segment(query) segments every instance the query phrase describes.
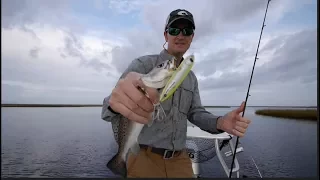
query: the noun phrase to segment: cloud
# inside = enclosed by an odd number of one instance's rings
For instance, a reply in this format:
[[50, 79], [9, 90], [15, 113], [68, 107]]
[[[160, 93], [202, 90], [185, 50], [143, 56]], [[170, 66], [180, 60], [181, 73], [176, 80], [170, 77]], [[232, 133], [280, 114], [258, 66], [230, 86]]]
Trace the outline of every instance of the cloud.
[[80, 87], [57, 87], [47, 86], [40, 84], [34, 84], [25, 82], [13, 81], [9, 81], [5, 80], [1, 82], [3, 85], [16, 86], [22, 87], [22, 88], [31, 90], [42, 91], [71, 91], [90, 92], [102, 92], [104, 91], [92, 89]]
[[209, 54], [200, 62], [196, 64], [195, 63], [194, 71], [198, 74], [200, 74], [204, 76], [208, 76], [213, 74], [217, 72], [222, 69], [227, 69], [230, 65], [235, 63], [237, 59], [242, 59], [242, 56], [246, 56], [246, 52], [242, 49], [232, 48], [227, 48], [218, 52]]
[[[108, 60], [102, 58], [103, 52], [107, 47], [95, 48], [103, 45], [97, 40], [95, 41], [91, 39], [90, 44], [86, 43], [91, 36], [79, 37], [81, 44], [77, 46], [82, 50], [76, 51], [75, 56], [68, 54], [62, 59], [60, 50], [65, 47], [65, 38], [70, 38], [70, 34], [61, 30], [56, 30], [49, 26], [45, 28], [39, 28], [33, 25], [32, 28], [39, 38], [37, 39], [33, 38], [31, 34], [24, 31], [19, 28], [7, 29], [3, 29], [2, 34], [2, 44], [4, 41], [7, 45], [2, 47], [2, 77], [3, 97], [4, 101], [19, 101], [40, 103], [45, 102], [50, 102], [79, 103], [100, 103], [102, 98], [110, 92], [118, 76], [113, 68], [107, 64]], [[87, 61], [82, 65], [80, 57], [84, 57]], [[22, 46], [18, 46], [22, 42], [27, 42]], [[34, 47], [41, 47], [40, 50]], [[18, 90], [12, 91], [15, 87]]]
[[40, 50], [40, 49], [36, 47], [30, 50], [30, 56], [34, 58], [37, 58], [38, 56], [38, 54]]
[[15, 81], [8, 81], [4, 80], [2, 83], [2, 103], [49, 103], [64, 103], [69, 104], [76, 103], [89, 103], [96, 104], [100, 101], [101, 103], [101, 99], [106, 91], [80, 87], [76, 87], [68, 86], [70, 87], [56, 86], [49, 86], [42, 84], [37, 84]]
[[68, 2], [63, 0], [52, 1], [32, 0], [3, 0], [2, 3], [2, 26], [7, 27], [18, 24], [30, 23], [48, 21], [52, 20], [66, 11], [68, 7]]
[[[192, 12], [196, 22], [196, 34], [190, 49], [186, 55], [192, 53], [196, 54], [196, 63], [193, 69], [199, 80], [199, 87], [204, 104], [217, 105], [237, 105], [243, 100], [246, 93], [267, 1], [245, 0], [237, 2], [230, 0], [204, 0], [196, 4], [192, 0], [184, 1], [180, 0], [174, 1], [115, 0], [105, 1], [58, 1], [52, 2], [36, 0], [4, 0], [2, 6], [2, 45], [2, 84], [4, 90], [2, 94], [6, 101], [17, 101], [32, 102], [101, 103], [103, 98], [110, 93], [120, 75], [133, 59], [148, 54], [158, 54], [162, 49], [164, 43], [163, 30], [166, 17], [173, 9], [184, 8]], [[250, 103], [262, 105], [268, 104], [283, 105], [291, 104], [316, 105], [316, 40], [317, 36], [314, 15], [316, 1], [280, 0], [282, 1], [271, 1], [260, 46], [259, 56], [252, 81]], [[300, 17], [299, 21], [291, 22], [289, 17]]]
[[[300, 78], [302, 83], [305, 82], [314, 82], [317, 80], [315, 75], [316, 73], [316, 40], [317, 36], [316, 29], [311, 30], [306, 30], [289, 35], [277, 36], [271, 39], [265, 46], [269, 51], [261, 55], [265, 58], [269, 60], [268, 61], [255, 68], [253, 81], [256, 87], [256, 85], [274, 82], [280, 82], [285, 83]], [[226, 67], [225, 70], [231, 69], [228, 71], [222, 72], [218, 78], [208, 78], [200, 81], [203, 89], [234, 88], [238, 86], [243, 87], [248, 86], [242, 82], [248, 82], [254, 59], [253, 55], [251, 59], [247, 57], [244, 49], [238, 49], [236, 53], [223, 53], [230, 55], [224, 61], [220, 59], [219, 54], [213, 54], [210, 58], [214, 61], [201, 61], [198, 66], [200, 72], [206, 70], [210, 73], [209, 69], [216, 64], [214, 59], [218, 59], [218, 65]], [[239, 56], [244, 58], [239, 59], [247, 59], [252, 61], [243, 61], [242, 64], [250, 64], [247, 67], [245, 72], [231, 71], [237, 68], [237, 63], [235, 63]], [[270, 44], [278, 44], [272, 47], [270, 49]], [[263, 60], [261, 57], [257, 61]], [[214, 83], [209, 83], [210, 81], [214, 81]], [[251, 49], [253, 53], [255, 49]], [[309, 79], [313, 76], [313, 80]], [[204, 75], [209, 75], [208, 73]]]
[[[264, 97], [270, 103], [272, 98], [274, 100], [273, 105], [284, 104], [288, 105], [301, 103], [312, 104], [316, 104], [316, 85], [317, 81], [316, 70], [317, 61], [316, 58], [316, 45], [317, 33], [315, 28], [310, 30], [304, 30], [293, 34], [276, 36], [269, 40], [265, 47], [262, 57], [268, 59], [266, 62], [255, 67], [251, 87], [251, 91], [261, 92], [257, 95]], [[219, 76], [200, 79], [199, 82], [201, 90], [211, 92], [214, 90], [219, 94], [223, 93], [224, 94], [232, 94], [242, 92], [242, 97], [244, 98], [250, 78], [254, 58], [250, 61], [243, 61], [250, 64], [245, 72], [232, 71], [232, 69], [237, 69], [236, 63], [229, 63], [230, 61], [224, 62], [225, 66], [228, 63], [229, 67], [220, 72]], [[199, 69], [206, 70], [206, 69], [200, 67], [207, 67], [208, 71], [213, 66], [215, 61], [203, 61], [199, 63]], [[261, 103], [261, 99], [257, 99], [250, 104]], [[302, 96], [309, 100], [302, 100], [305, 98], [292, 98], [295, 96]], [[282, 100], [276, 99], [277, 95], [281, 94], [280, 96]], [[238, 50], [238, 56], [241, 56], [241, 50]], [[215, 59], [216, 55], [212, 55], [211, 58]], [[260, 58], [256, 62], [264, 59]], [[273, 48], [269, 47], [274, 44]], [[235, 55], [232, 60], [236, 59]]]
[[115, 13], [122, 14], [128, 14], [134, 12], [139, 11], [141, 7], [145, 6], [144, 5], [149, 3], [153, 1], [150, 0], [108, 0], [107, 3], [108, 7], [114, 11]]
[[[251, 25], [251, 27], [255, 26], [254, 31], [258, 36], [266, 6], [266, 1], [246, 0], [236, 3], [231, 0], [217, 1], [205, 0], [195, 6], [193, 1], [178, 0], [170, 2], [170, 9], [167, 5], [170, 1], [156, 1], [147, 5], [143, 6], [141, 16], [148, 28], [143, 28], [143, 36], [141, 33], [141, 29], [133, 28], [128, 32], [125, 35], [128, 41], [125, 46], [117, 47], [112, 51], [113, 61], [120, 72], [124, 70], [124, 68], [120, 62], [127, 63], [131, 61], [138, 56], [153, 53], [157, 53], [162, 50], [162, 46], [165, 42], [163, 35], [164, 26], [167, 16], [173, 9], [184, 8], [192, 12], [194, 16], [196, 25], [196, 32], [193, 43], [190, 48], [189, 52], [198, 52], [199, 54], [203, 53], [202, 49], [212, 48], [209, 51], [215, 51], [216, 47], [228, 39], [219, 38], [229, 33], [244, 32], [242, 31], [252, 32], [252, 29], [246, 27], [243, 31], [244, 26]], [[275, 22], [281, 18], [284, 12], [289, 11], [287, 8], [294, 7], [301, 3], [291, 3], [287, 0], [286, 0], [272, 2], [273, 9], [269, 9], [268, 23], [273, 20]], [[221, 55], [224, 51], [228, 51], [225, 49], [221, 49]], [[130, 1], [125, 1], [127, 5]], [[256, 39], [252, 42], [256, 43]], [[215, 40], [217, 37], [219, 41]], [[213, 43], [217, 44], [212, 46]]]
[[[290, 83], [286, 83], [276, 82], [272, 83], [268, 82], [259, 86], [259, 87], [254, 84], [253, 83], [251, 87], [247, 105], [252, 106], [263, 106], [267, 105], [274, 106], [296, 106], [303, 105], [307, 106], [309, 105], [316, 106], [317, 100], [317, 94], [316, 90], [317, 86], [317, 82], [301, 85], [300, 84], [299, 80], [295, 80]], [[243, 100], [244, 101], [246, 97], [249, 80], [250, 77], [248, 75], [246, 84], [242, 88], [238, 86], [233, 88], [225, 89], [218, 89], [204, 90], [200, 91], [201, 96], [206, 98], [202, 98], [202, 103], [205, 105], [212, 105], [239, 106]]]
[[[234, 30], [241, 31], [245, 29], [248, 31], [253, 31], [248, 26], [256, 30], [260, 29], [261, 24], [267, 3], [267, 1], [245, 0], [235, 2], [232, 0], [204, 0], [200, 3], [194, 4], [194, 1], [190, 0], [178, 0], [174, 1], [159, 1], [143, 8], [143, 17], [148, 24], [160, 35], [162, 34], [164, 27], [165, 20], [170, 12], [175, 9], [188, 9], [194, 16], [196, 27], [196, 32], [195, 41], [210, 37], [225, 32], [234, 32]], [[282, 0], [280, 1], [271, 1], [268, 13], [268, 23], [271, 24], [275, 23], [283, 17], [285, 13], [302, 4], [300, 1]], [[168, 3], [170, 3], [170, 8], [168, 7]]]

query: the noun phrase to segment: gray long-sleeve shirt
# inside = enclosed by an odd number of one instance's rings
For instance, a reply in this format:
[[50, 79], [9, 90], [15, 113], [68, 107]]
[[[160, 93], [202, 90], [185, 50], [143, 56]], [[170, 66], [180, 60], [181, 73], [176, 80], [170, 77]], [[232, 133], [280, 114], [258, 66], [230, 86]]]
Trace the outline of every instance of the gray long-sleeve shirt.
[[[154, 147], [175, 150], [180, 150], [185, 148], [187, 131], [187, 120], [204, 130], [215, 134], [223, 132], [216, 129], [218, 116], [216, 116], [205, 110], [201, 103], [199, 92], [197, 79], [194, 73], [191, 71], [180, 86], [172, 96], [161, 104], [166, 114], [166, 119], [160, 122], [154, 121], [153, 125], [150, 127], [145, 126], [142, 131], [138, 139], [139, 143]], [[173, 58], [173, 57], [164, 50], [159, 54], [142, 56], [134, 60], [125, 71], [120, 78], [123, 78], [129, 72], [137, 72], [142, 74], [146, 74], [154, 68], [158, 64], [165, 60]], [[101, 118], [106, 121], [111, 122], [113, 126], [118, 126], [118, 120], [121, 115], [112, 113], [108, 108], [108, 102], [110, 95], [104, 99], [102, 109]]]

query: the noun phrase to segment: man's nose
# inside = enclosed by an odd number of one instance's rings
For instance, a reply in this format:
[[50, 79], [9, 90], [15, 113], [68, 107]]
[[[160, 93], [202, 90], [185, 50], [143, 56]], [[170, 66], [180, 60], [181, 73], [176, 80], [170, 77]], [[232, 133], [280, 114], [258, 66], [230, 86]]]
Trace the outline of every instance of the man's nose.
[[184, 38], [183, 33], [181, 30], [180, 32], [177, 36], [179, 39]]

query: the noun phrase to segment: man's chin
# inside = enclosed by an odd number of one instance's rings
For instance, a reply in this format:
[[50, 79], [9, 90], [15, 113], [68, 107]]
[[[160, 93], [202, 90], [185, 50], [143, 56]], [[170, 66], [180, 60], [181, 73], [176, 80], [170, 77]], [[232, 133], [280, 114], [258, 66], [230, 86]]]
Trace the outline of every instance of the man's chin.
[[186, 52], [186, 48], [176, 48], [175, 51], [176, 53], [183, 54]]

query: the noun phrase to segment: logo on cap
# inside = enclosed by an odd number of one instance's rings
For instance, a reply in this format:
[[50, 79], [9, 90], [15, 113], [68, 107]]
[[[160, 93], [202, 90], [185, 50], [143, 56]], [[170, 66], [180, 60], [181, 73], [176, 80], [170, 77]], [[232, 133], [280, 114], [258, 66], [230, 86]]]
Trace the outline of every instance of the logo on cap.
[[183, 16], [185, 16], [189, 14], [185, 11], [180, 11], [176, 14]]

